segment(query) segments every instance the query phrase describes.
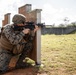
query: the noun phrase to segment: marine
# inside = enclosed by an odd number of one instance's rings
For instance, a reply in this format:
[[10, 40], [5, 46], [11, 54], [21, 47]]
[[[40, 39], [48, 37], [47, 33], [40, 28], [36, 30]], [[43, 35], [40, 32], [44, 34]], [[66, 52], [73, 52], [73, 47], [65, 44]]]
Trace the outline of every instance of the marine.
[[28, 65], [24, 62], [22, 61], [28, 56], [29, 52], [31, 52], [33, 48], [33, 42], [35, 34], [35, 33], [38, 29], [37, 25], [36, 27], [35, 25], [35, 29], [31, 31], [29, 28], [25, 29], [25, 28], [21, 31], [15, 31], [14, 28], [15, 25], [20, 26], [24, 26], [26, 22], [26, 17], [24, 15], [20, 14], [15, 14], [12, 19], [13, 24], [8, 24], [3, 27], [2, 27], [1, 31], [0, 44], [0, 73], [3, 73], [8, 71], [9, 69], [9, 65], [10, 61], [14, 55], [15, 56], [18, 55], [19, 57], [19, 58], [16, 64], [15, 68], [25, 67]]

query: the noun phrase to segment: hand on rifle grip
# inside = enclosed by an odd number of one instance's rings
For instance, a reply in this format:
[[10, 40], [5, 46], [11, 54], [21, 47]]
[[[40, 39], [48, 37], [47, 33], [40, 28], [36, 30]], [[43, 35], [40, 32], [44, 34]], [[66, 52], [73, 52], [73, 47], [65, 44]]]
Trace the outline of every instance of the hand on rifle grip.
[[28, 27], [26, 30], [25, 28], [22, 32], [25, 34], [29, 34], [30, 33], [30, 29]]

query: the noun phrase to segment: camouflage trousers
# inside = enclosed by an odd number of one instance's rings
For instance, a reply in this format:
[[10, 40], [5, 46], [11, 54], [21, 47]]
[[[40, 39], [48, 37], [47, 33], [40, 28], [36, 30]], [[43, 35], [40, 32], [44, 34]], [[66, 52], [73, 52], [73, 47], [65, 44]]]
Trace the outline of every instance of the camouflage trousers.
[[6, 50], [2, 49], [0, 49], [0, 71], [4, 71], [8, 70], [8, 66], [10, 61], [12, 57], [12, 54]]
[[[3, 71], [7, 71], [8, 69], [9, 63], [11, 59], [14, 55], [10, 52], [6, 50], [0, 49], [0, 70]], [[20, 56], [19, 55], [19, 59], [23, 59], [28, 56], [28, 53], [32, 50], [33, 46], [32, 48], [32, 43], [30, 42], [31, 43], [27, 43], [24, 48]]]

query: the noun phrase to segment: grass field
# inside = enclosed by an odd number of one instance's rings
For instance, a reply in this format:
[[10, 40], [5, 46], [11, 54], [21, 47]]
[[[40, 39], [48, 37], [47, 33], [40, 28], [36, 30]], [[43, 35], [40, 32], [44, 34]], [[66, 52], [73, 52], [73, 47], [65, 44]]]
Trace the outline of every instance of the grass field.
[[68, 35], [42, 35], [41, 38], [41, 59], [42, 63], [44, 66], [39, 69], [41, 70], [39, 71], [44, 72], [48, 75], [76, 75], [76, 34], [70, 34]]

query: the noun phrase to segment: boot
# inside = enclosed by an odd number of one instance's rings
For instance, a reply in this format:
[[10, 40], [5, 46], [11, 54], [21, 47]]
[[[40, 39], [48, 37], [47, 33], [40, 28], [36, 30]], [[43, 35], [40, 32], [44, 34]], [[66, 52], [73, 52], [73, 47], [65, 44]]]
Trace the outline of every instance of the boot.
[[27, 57], [25, 55], [21, 54], [17, 62], [15, 67], [16, 69], [29, 67], [32, 65], [26, 62], [23, 62], [23, 60]]
[[22, 62], [21, 63], [17, 63], [15, 67], [15, 69], [27, 68], [31, 66], [31, 64], [30, 63]]

